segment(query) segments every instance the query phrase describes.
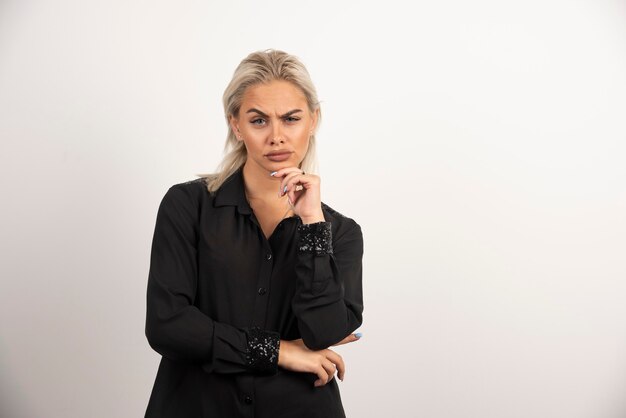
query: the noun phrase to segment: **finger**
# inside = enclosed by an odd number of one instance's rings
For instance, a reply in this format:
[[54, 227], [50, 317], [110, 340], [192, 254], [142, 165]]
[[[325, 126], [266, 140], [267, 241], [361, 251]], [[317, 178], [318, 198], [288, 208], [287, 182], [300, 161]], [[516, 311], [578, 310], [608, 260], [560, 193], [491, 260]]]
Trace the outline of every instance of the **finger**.
[[356, 341], [360, 340], [359, 339], [356, 335], [356, 334], [352, 333], [354, 334], [350, 334], [342, 340], [337, 343], [332, 345], [333, 346], [341, 345], [344, 344]]
[[297, 174], [290, 177], [286, 180], [286, 185], [287, 189], [286, 191], [289, 195], [290, 200], [294, 203], [298, 200], [301, 196], [309, 187], [306, 186], [310, 184], [309, 175], [301, 174]]
[[286, 176], [288, 174], [294, 172], [301, 173], [304, 171], [294, 166], [291, 167], [286, 167], [279, 170], [275, 171], [273, 177], [278, 178], [282, 178]]
[[294, 182], [292, 179], [298, 176], [302, 176], [301, 172], [297, 171], [293, 171], [285, 175], [285, 176], [282, 180], [280, 186], [280, 190], [282, 194], [285, 194], [285, 187], [287, 187], [287, 192], [288, 192], [293, 189], [292, 185]]
[[289, 198], [292, 205], [295, 205], [298, 200], [300, 197], [304, 192], [304, 186], [296, 183], [291, 186], [288, 186], [288, 190], [287, 193], [289, 194]]
[[336, 372], [336, 368], [334, 364], [330, 360], [326, 359], [322, 362], [322, 365], [328, 374], [328, 378], [326, 382], [324, 383], [327, 383], [331, 381], [334, 376]]
[[288, 167], [285, 167], [275, 171], [274, 177], [280, 177], [290, 172], [295, 171], [303, 173], [304, 171], [296, 166], [292, 166]]
[[291, 166], [293, 167], [287, 167], [276, 171], [269, 174], [276, 178], [280, 180], [278, 193], [279, 197], [283, 196], [283, 190], [285, 185], [284, 182], [284, 178], [291, 173], [300, 173], [303, 171], [296, 167]]
[[328, 375], [325, 369], [322, 365], [319, 365], [316, 371], [316, 373], [319, 379], [315, 381], [314, 385], [317, 387], [326, 384], [323, 382], [327, 382], [328, 378]]
[[279, 184], [279, 195], [282, 196], [286, 193], [287, 183], [287, 179], [291, 176], [295, 174], [295, 170], [291, 172], [286, 172], [282, 178]]
[[342, 357], [337, 353], [331, 350], [327, 349], [325, 354], [328, 359], [335, 364], [338, 374], [338, 378], [343, 381], [343, 380], [345, 373], [345, 363]]
[[285, 183], [288, 191], [292, 190], [300, 194], [304, 193], [307, 190], [314, 188], [319, 188], [321, 182], [319, 176], [312, 174], [297, 174], [286, 179]]

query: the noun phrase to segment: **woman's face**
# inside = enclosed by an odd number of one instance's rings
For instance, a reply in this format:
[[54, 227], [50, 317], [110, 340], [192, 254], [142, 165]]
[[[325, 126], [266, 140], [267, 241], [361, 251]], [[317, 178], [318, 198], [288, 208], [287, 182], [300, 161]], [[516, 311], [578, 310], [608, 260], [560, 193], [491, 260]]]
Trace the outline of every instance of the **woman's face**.
[[[245, 143], [248, 155], [246, 164], [252, 163], [270, 172], [286, 167], [298, 166], [303, 159], [307, 151], [310, 137], [314, 131], [318, 116], [318, 111], [311, 115], [305, 97], [301, 90], [291, 83], [283, 80], [277, 80], [264, 84], [258, 84], [250, 87], [245, 91], [238, 118], [230, 117], [231, 127], [237, 138]], [[284, 151], [288, 153], [286, 157], [270, 159], [269, 152]]]

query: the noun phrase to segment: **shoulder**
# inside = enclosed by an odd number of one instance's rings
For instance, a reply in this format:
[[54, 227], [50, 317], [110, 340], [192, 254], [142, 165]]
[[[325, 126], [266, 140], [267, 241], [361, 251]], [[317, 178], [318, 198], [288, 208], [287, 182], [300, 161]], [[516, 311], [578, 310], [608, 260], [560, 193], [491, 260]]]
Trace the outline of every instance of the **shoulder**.
[[335, 241], [344, 240], [360, 240], [362, 243], [362, 230], [360, 225], [352, 218], [341, 213], [322, 201], [322, 209], [326, 221], [330, 221], [332, 226], [332, 234]]
[[191, 210], [191, 209], [199, 207], [203, 198], [204, 194], [208, 194], [205, 178], [199, 178], [182, 182], [171, 185], [166, 192], [162, 200], [161, 205], [170, 208], [175, 208]]
[[174, 193], [197, 194], [203, 190], [206, 190], [206, 178], [202, 177], [174, 184], [170, 186], [168, 192], [174, 190]]

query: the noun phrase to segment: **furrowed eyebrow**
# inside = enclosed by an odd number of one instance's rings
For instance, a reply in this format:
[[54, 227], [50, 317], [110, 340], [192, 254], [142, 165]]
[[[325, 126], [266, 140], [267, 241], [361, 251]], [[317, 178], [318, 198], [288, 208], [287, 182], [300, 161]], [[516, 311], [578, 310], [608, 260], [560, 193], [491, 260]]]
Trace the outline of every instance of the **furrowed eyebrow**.
[[[245, 113], [256, 113], [263, 117], [268, 118], [268, 115], [255, 108], [251, 108]], [[301, 109], [294, 109], [280, 116], [281, 118], [285, 118], [290, 116], [295, 113], [299, 112], [303, 112], [302, 111]]]
[[269, 116], [259, 110], [255, 108], [251, 108], [245, 113], [255, 113], [255, 112], [259, 114], [259, 115], [264, 117], [268, 117]]
[[302, 111], [301, 109], [295, 109], [288, 112], [281, 116], [281, 118], [289, 117], [290, 116], [295, 113], [299, 112], [303, 112]]

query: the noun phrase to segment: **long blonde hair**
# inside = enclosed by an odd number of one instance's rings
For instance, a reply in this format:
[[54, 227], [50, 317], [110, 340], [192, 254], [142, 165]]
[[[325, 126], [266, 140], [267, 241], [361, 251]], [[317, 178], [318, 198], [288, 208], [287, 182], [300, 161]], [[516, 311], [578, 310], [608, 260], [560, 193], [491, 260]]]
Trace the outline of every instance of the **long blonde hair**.
[[305, 67], [298, 58], [279, 50], [268, 49], [251, 53], [238, 65], [229, 84], [223, 93], [223, 103], [228, 132], [224, 149], [225, 155], [215, 173], [196, 175], [204, 178], [209, 192], [215, 192], [222, 185], [225, 180], [244, 164], [247, 158], [247, 151], [243, 142], [237, 140], [229, 122], [230, 116], [238, 117], [244, 93], [248, 87], [261, 83], [267, 83], [274, 80], [282, 80], [291, 82], [302, 91], [307, 101], [308, 107], [311, 113], [319, 110], [318, 121], [309, 142], [309, 147], [299, 167], [307, 173], [317, 172], [316, 145], [315, 135], [321, 120], [321, 110], [316, 91], [309, 74]]

